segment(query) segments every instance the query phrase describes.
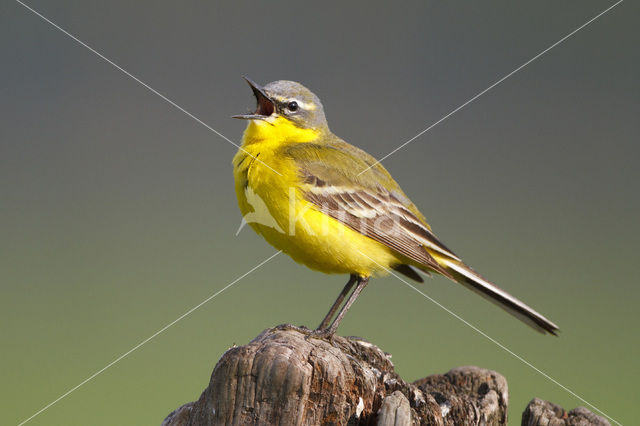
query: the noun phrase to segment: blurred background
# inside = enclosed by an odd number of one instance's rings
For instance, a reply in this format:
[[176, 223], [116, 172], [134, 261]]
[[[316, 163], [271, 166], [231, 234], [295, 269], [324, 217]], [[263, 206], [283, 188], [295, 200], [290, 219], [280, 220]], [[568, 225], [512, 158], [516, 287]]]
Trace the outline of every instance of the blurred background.
[[[237, 149], [17, 3], [0, 3], [0, 254], [1, 424], [19, 423], [271, 255], [275, 251], [247, 227], [235, 238], [239, 220], [230, 161]], [[637, 418], [638, 357], [640, 353], [637, 264], [640, 210], [638, 153], [640, 74], [636, 4], [625, 2], [383, 162], [427, 217], [441, 239], [484, 275], [561, 325], [560, 338], [539, 335], [485, 300], [441, 277], [429, 280], [419, 288], [623, 424]], [[243, 73], [262, 83], [280, 79], [299, 80], [322, 98], [332, 131], [380, 158], [612, 4], [604, 1], [481, 2], [348, 3], [338, 2], [115, 2], [31, 0], [28, 4], [237, 143], [246, 123], [229, 118], [255, 106]], [[173, 408], [199, 397], [219, 356], [231, 345], [246, 343], [267, 327], [286, 322], [316, 326], [348, 278], [312, 272], [281, 254], [29, 422], [33, 425], [158, 425]], [[392, 354], [398, 372], [409, 381], [469, 363], [499, 371], [509, 380], [511, 424], [519, 424], [522, 410], [533, 396], [550, 400], [570, 409], [583, 403], [391, 276], [373, 281], [348, 314], [338, 333], [363, 336]]]

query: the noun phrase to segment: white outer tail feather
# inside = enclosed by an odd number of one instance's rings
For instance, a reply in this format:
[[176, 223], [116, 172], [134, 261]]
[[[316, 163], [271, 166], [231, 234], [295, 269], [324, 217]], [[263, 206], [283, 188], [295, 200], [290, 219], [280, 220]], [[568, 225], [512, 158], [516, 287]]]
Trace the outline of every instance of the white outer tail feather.
[[[441, 258], [440, 262], [445, 264], [449, 268], [466, 278], [482, 286], [482, 291], [469, 283], [462, 281], [460, 283], [476, 293], [489, 300], [536, 330], [544, 334], [548, 332], [555, 334], [555, 330], [558, 330], [558, 326], [530, 307], [521, 301], [480, 276], [471, 269], [453, 261]], [[505, 299], [517, 307], [517, 309], [502, 301], [501, 299]], [[545, 323], [547, 327], [542, 327], [539, 323]]]

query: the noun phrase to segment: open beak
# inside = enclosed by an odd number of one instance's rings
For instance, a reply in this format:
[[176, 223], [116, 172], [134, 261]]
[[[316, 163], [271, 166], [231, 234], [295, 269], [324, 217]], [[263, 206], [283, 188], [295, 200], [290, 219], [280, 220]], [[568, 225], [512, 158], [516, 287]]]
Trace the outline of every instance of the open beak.
[[231, 118], [250, 120], [260, 119], [258, 120], [264, 120], [275, 112], [275, 104], [266, 94], [261, 86], [246, 77], [243, 77], [247, 82], [251, 88], [255, 97], [256, 97], [257, 105], [256, 111], [252, 114], [235, 115]]

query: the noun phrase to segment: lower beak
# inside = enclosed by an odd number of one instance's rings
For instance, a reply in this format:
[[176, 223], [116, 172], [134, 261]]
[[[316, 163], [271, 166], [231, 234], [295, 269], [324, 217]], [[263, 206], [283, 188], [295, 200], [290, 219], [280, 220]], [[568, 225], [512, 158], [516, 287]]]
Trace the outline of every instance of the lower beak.
[[240, 115], [235, 115], [231, 116], [231, 118], [249, 120], [263, 120], [267, 118], [267, 116], [256, 114], [242, 114]]
[[257, 105], [256, 111], [252, 114], [235, 115], [231, 117], [233, 118], [251, 120], [260, 119], [258, 120], [263, 120], [274, 113], [275, 109], [275, 104], [264, 91], [262, 87], [245, 76], [244, 78], [251, 88], [255, 97], [256, 97]]

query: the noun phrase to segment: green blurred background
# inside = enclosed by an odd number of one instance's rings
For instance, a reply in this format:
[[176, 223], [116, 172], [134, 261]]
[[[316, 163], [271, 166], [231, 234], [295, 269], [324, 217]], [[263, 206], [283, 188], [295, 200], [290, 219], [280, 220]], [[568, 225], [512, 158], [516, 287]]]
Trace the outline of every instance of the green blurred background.
[[[235, 148], [15, 2], [0, 3], [0, 252], [1, 424], [17, 424], [275, 252], [248, 228], [233, 236], [240, 222], [230, 164]], [[622, 423], [632, 423], [637, 414], [639, 335], [637, 268], [640, 211], [638, 154], [639, 76], [637, 5], [627, 1], [383, 162], [429, 219], [439, 236], [478, 270], [561, 325], [560, 338], [541, 336], [477, 296], [439, 277], [419, 288]], [[250, 92], [240, 77], [243, 73], [262, 83], [282, 78], [300, 81], [321, 96], [333, 131], [379, 158], [612, 4], [604, 1], [359, 3], [119, 2], [33, 0], [28, 4], [233, 140], [239, 141], [245, 123], [228, 118], [254, 105]], [[219, 356], [231, 345], [246, 343], [264, 328], [286, 322], [316, 326], [347, 279], [310, 271], [280, 255], [34, 419], [29, 425], [158, 425], [173, 408], [199, 397]], [[497, 370], [509, 379], [511, 424], [519, 424], [521, 411], [532, 397], [546, 398], [569, 409], [584, 404], [398, 281], [391, 277], [373, 281], [346, 317], [339, 333], [366, 337], [390, 353], [400, 374], [409, 381], [468, 363]]]

